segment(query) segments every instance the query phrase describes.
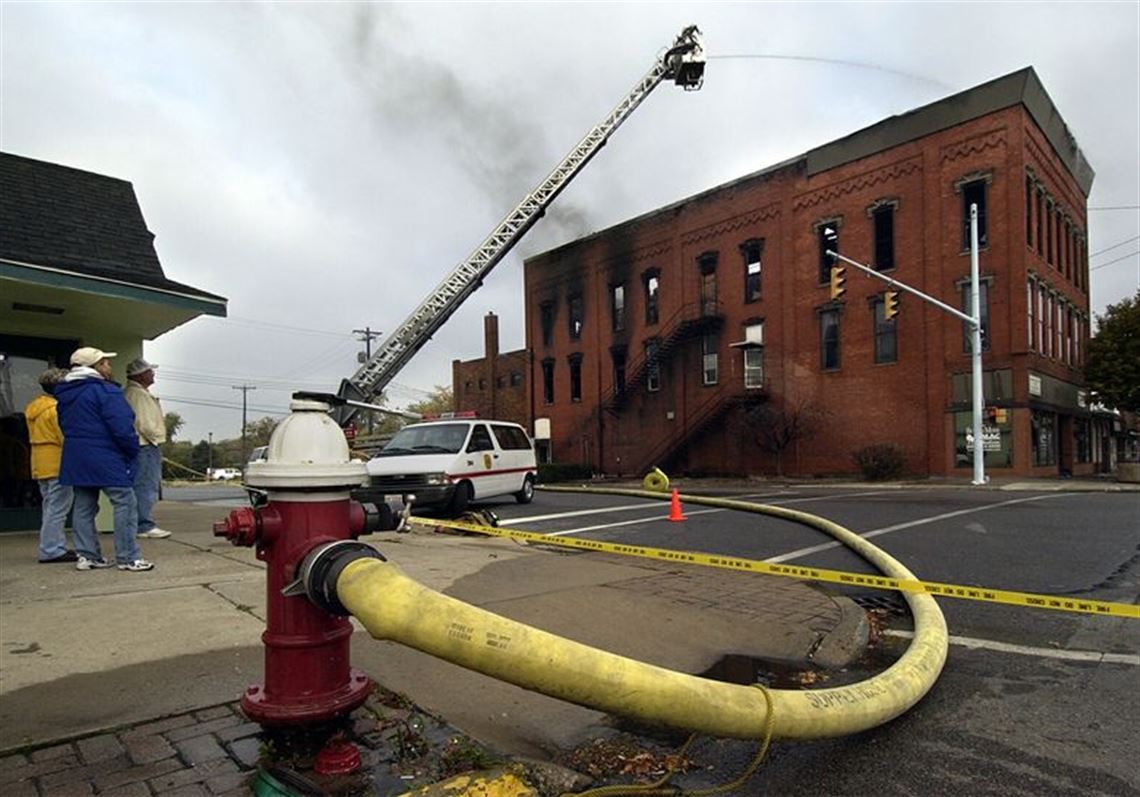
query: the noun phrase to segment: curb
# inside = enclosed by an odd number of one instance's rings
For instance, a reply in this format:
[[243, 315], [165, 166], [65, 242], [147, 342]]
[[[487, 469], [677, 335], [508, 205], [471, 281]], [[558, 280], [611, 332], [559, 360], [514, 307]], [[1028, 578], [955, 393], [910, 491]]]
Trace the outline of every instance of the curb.
[[826, 669], [842, 669], [849, 666], [866, 652], [870, 636], [870, 624], [866, 611], [847, 596], [830, 594], [841, 613], [840, 620], [832, 630], [822, 636], [818, 644], [807, 656], [808, 661]]

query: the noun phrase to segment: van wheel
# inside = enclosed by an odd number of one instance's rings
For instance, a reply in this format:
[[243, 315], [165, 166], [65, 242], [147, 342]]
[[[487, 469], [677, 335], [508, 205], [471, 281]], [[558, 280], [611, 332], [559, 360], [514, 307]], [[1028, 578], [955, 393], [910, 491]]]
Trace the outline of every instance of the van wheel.
[[534, 494], [534, 479], [532, 475], [528, 474], [524, 479], [522, 489], [515, 494], [516, 501], [520, 504], [529, 504], [533, 500]]
[[465, 481], [459, 483], [456, 487], [450, 505], [450, 513], [454, 516], [461, 514], [467, 507], [473, 496], [473, 489], [469, 482]]

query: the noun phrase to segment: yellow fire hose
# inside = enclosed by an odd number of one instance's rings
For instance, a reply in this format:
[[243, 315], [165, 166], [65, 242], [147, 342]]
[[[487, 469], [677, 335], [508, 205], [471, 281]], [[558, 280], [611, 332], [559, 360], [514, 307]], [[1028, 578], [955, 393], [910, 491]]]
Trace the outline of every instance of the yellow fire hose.
[[[911, 645], [893, 666], [870, 679], [849, 686], [808, 690], [770, 690], [771, 709], [760, 690], [685, 674], [606, 652], [488, 612], [427, 588], [404, 575], [395, 564], [366, 557], [348, 563], [335, 579], [336, 598], [377, 639], [395, 641], [495, 678], [569, 702], [648, 723], [669, 726], [721, 737], [761, 739], [770, 716], [773, 739], [814, 739], [854, 734], [887, 722], [909, 709], [929, 691], [945, 664], [948, 642], [945, 619], [932, 596], [902, 593], [913, 613], [915, 632]], [[847, 545], [889, 576], [913, 580], [914, 576], [901, 563], [857, 535], [830, 521], [796, 510], [724, 499], [682, 496], [686, 502], [771, 515], [799, 522], [825, 532]], [[661, 499], [662, 493], [631, 490], [592, 491]]]

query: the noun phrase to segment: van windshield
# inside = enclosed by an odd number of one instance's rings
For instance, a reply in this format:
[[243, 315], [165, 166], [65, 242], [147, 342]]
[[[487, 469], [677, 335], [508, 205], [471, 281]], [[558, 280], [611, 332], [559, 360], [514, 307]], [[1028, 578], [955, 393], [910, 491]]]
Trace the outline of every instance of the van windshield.
[[430, 453], [458, 453], [464, 445], [470, 428], [470, 424], [433, 424], [420, 426], [416, 425], [405, 427], [394, 436], [377, 455], [382, 457]]

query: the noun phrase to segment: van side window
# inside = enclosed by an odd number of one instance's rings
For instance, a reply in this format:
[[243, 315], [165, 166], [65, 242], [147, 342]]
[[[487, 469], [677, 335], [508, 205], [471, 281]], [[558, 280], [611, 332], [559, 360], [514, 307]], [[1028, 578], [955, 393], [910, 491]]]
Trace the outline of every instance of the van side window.
[[491, 450], [494, 448], [490, 435], [485, 425], [479, 424], [473, 428], [470, 440], [467, 447], [467, 452], [473, 452]]
[[520, 429], [514, 426], [492, 425], [491, 429], [501, 449], [506, 450], [529, 450], [531, 446], [529, 440], [524, 432]]

